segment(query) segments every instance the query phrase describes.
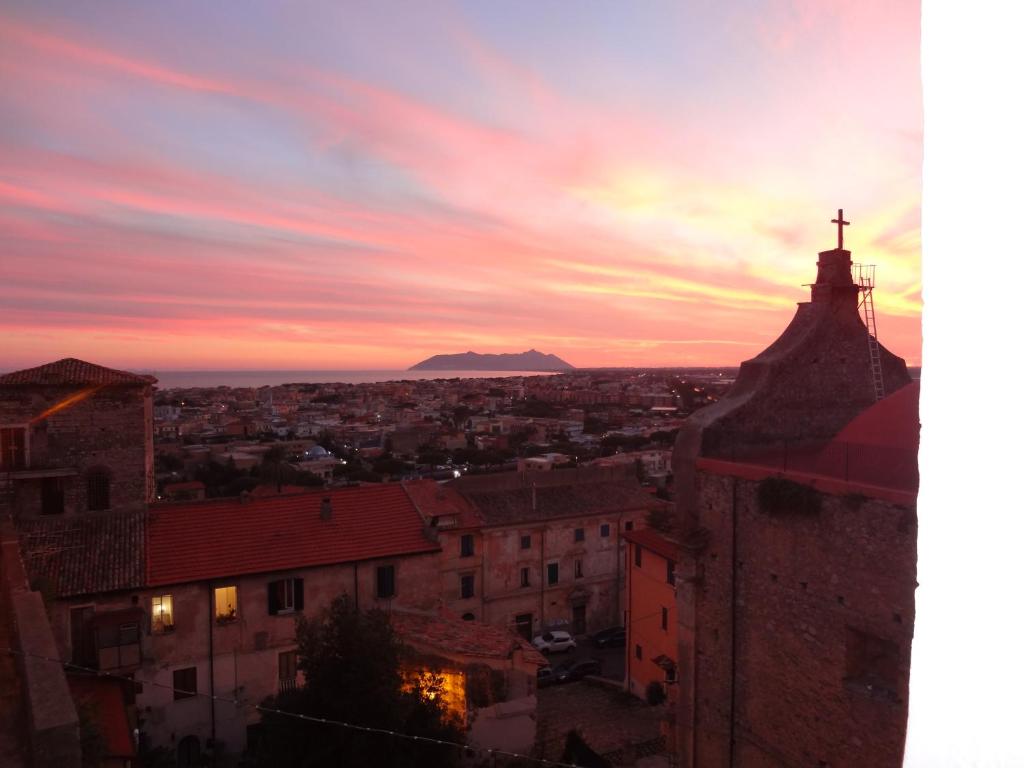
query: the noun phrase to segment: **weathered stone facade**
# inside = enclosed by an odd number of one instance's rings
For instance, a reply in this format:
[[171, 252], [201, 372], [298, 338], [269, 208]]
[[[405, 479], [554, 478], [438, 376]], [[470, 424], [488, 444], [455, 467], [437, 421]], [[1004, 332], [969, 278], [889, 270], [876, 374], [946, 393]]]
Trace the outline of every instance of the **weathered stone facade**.
[[708, 547], [696, 557], [698, 581], [692, 593], [696, 617], [695, 685], [697, 693], [696, 765], [900, 766], [907, 714], [916, 568], [916, 513], [912, 494], [891, 494], [889, 499], [867, 497], [861, 487], [835, 482], [816, 490], [805, 484], [805, 501], [777, 506], [765, 500], [764, 482], [778, 482], [779, 477], [742, 465], [720, 465], [699, 472], [700, 524], [710, 532]]
[[[786, 331], [757, 357], [743, 363], [735, 385], [719, 402], [695, 413], [681, 427], [672, 457], [681, 543], [677, 594], [679, 697], [676, 713], [677, 754], [683, 766], [895, 766], [901, 763], [907, 711], [907, 688], [916, 581], [916, 493], [799, 475], [775, 459], [792, 451], [814, 456], [854, 418], [876, 404], [868, 332], [858, 310], [859, 286], [852, 281], [850, 251], [838, 249], [819, 253], [817, 279]], [[887, 393], [899, 390], [910, 382], [904, 361], [879, 346], [880, 368]]]
[[155, 498], [153, 458], [152, 379], [76, 361], [62, 361], [0, 377], [0, 427], [7, 431], [5, 441], [10, 449], [0, 476], [12, 489], [11, 508], [16, 519], [46, 514], [70, 514], [104, 510], [140, 509]]

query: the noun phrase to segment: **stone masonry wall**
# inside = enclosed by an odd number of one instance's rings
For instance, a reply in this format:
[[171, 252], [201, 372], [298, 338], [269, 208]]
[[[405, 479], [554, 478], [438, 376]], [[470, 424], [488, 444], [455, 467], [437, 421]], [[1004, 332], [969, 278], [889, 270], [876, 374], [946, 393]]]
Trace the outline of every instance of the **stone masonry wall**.
[[[65, 513], [86, 512], [86, 474], [93, 469], [102, 469], [110, 473], [110, 501], [112, 509], [139, 508], [153, 498], [152, 397], [150, 387], [106, 387], [42, 419], [37, 418], [78, 391], [64, 386], [28, 390], [13, 388], [0, 391], [0, 425], [28, 425], [28, 460], [30, 469], [74, 469], [76, 474], [63, 478]], [[40, 479], [18, 481], [16, 489], [15, 510], [17, 516], [39, 514], [41, 505]]]
[[[854, 490], [845, 495], [808, 493], [808, 507], [764, 508], [758, 495], [761, 481], [704, 472], [698, 473], [699, 523], [710, 531], [710, 542], [696, 562], [703, 579], [695, 591], [697, 638], [697, 765], [728, 765], [732, 692], [735, 685], [735, 764], [743, 766], [900, 766], [906, 725], [916, 569], [916, 509], [865, 497]], [[733, 586], [733, 516], [735, 510], [735, 597]], [[735, 677], [732, 667], [735, 622]]]

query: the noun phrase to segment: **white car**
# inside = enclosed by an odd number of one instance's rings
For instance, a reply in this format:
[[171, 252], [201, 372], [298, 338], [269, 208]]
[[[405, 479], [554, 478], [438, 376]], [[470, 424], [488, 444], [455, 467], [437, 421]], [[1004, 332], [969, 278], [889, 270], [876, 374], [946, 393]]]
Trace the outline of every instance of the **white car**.
[[576, 643], [573, 637], [568, 633], [564, 631], [551, 631], [535, 637], [532, 642], [535, 647], [543, 653], [565, 651], [576, 648]]

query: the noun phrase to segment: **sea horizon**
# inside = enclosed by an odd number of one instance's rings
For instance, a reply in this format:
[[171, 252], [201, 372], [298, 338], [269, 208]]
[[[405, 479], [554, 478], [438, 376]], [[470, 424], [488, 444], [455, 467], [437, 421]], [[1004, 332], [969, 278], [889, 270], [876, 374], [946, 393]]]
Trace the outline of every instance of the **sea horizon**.
[[290, 384], [325, 384], [336, 383], [357, 384], [380, 383], [396, 381], [415, 381], [459, 378], [464, 379], [556, 375], [560, 372], [525, 371], [412, 370], [396, 369], [352, 370], [341, 369], [327, 370], [183, 370], [163, 371], [148, 369], [139, 369], [132, 372], [153, 376], [158, 379], [157, 389], [206, 388], [225, 386], [232, 388], [275, 386]]

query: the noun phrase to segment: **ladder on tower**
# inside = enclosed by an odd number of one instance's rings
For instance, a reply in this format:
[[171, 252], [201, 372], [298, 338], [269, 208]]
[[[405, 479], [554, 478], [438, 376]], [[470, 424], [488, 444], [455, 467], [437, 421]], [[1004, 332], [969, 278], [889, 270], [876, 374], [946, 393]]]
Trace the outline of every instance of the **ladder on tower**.
[[853, 264], [855, 275], [860, 291], [860, 299], [858, 309], [863, 311], [863, 321], [867, 331], [869, 356], [876, 403], [885, 397], [885, 390], [881, 364], [873, 302], [873, 290], [875, 265], [861, 264]]

